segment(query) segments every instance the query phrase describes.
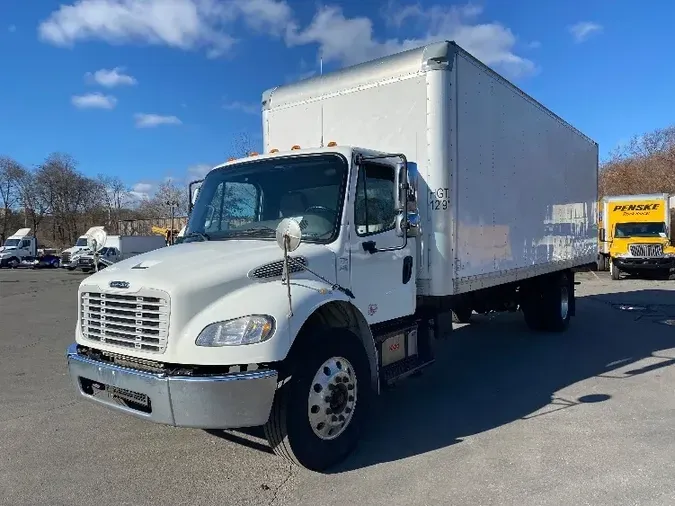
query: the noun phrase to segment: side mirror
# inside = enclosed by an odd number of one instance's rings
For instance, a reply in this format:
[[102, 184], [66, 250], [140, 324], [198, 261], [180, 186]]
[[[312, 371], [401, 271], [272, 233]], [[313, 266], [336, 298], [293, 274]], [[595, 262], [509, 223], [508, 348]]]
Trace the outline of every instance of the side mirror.
[[403, 161], [401, 164], [397, 165], [395, 172], [394, 197], [395, 209], [397, 213], [405, 211], [407, 203], [408, 189], [407, 162]]
[[600, 230], [599, 238], [601, 242], [605, 242], [605, 230], [606, 229], [602, 228]]
[[197, 199], [198, 193], [204, 180], [203, 179], [199, 180], [196, 180], [189, 183], [188, 188], [188, 214], [191, 214], [192, 210]]

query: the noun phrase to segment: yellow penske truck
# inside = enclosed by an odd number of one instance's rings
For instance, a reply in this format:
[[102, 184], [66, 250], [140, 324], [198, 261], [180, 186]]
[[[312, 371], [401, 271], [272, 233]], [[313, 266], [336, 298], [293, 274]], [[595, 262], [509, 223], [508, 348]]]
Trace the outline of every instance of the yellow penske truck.
[[666, 277], [675, 266], [675, 249], [669, 240], [671, 215], [668, 194], [640, 194], [636, 195], [605, 196], [599, 203], [598, 223], [599, 243], [598, 270], [609, 270], [614, 281], [620, 279], [621, 273], [638, 274], [651, 271]]

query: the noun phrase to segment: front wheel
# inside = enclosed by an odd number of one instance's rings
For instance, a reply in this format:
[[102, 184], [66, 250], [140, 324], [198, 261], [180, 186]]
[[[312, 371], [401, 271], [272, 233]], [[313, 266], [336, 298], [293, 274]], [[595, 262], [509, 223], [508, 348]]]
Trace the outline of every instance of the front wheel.
[[609, 268], [612, 281], [613, 280], [618, 280], [620, 279], [620, 275], [621, 273], [619, 268], [615, 266], [612, 260], [610, 258], [610, 263]]
[[267, 439], [275, 453], [293, 463], [315, 471], [322, 471], [343, 461], [357, 445], [367, 412], [371, 393], [370, 380], [370, 367], [364, 348], [357, 336], [348, 330], [338, 329], [318, 333], [310, 338], [292, 366], [290, 379], [277, 390], [270, 417], [264, 428]]

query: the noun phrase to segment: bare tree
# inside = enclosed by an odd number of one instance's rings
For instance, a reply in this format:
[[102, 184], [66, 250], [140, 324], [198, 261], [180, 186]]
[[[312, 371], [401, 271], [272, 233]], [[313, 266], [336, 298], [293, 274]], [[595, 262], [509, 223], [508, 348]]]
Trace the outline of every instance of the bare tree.
[[168, 179], [160, 184], [153, 196], [142, 200], [139, 206], [139, 211], [144, 215], [151, 218], [169, 217], [173, 209], [174, 216], [186, 216], [188, 208], [188, 197], [184, 187], [176, 184], [173, 179]]
[[248, 157], [250, 153], [254, 151], [254, 144], [252, 140], [250, 135], [246, 132], [241, 132], [235, 136], [232, 142], [230, 153], [227, 157], [238, 158]]
[[103, 207], [100, 196], [100, 187], [97, 182], [82, 175], [77, 169], [77, 163], [72, 156], [60, 153], [53, 153], [37, 169], [35, 173], [34, 184], [36, 188], [38, 200], [42, 201], [53, 217], [52, 227], [54, 239], [62, 243], [72, 243], [78, 235], [78, 229], [83, 227], [81, 217], [85, 212], [90, 216], [102, 221], [101, 211]]
[[627, 143], [614, 150], [607, 161], [602, 164], [599, 185], [599, 191], [601, 195], [635, 194], [640, 193], [675, 193], [675, 125], [640, 135], [636, 135]]
[[16, 207], [20, 202], [20, 193], [19, 182], [26, 170], [17, 162], [13, 159], [2, 155], [0, 158], [0, 204], [2, 204], [0, 220], [0, 240], [4, 241], [7, 236], [7, 232], [14, 212]]
[[130, 205], [131, 201], [130, 188], [117, 176], [110, 176], [99, 174], [97, 177], [101, 199], [105, 206], [107, 214], [108, 227], [113, 228], [118, 232], [117, 225], [123, 213], [124, 209]]

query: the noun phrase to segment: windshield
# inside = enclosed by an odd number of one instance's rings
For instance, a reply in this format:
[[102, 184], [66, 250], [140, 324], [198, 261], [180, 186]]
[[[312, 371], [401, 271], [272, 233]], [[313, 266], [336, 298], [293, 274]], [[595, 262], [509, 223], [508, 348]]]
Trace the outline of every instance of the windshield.
[[13, 239], [9, 238], [11, 239], [7, 239], [4, 244], [5, 247], [16, 247], [19, 245], [20, 241], [20, 239]]
[[86, 247], [87, 245], [87, 241], [86, 237], [81, 237], [80, 239], [79, 237], [75, 245], [77, 247]]
[[343, 156], [335, 154], [306, 155], [256, 161], [214, 170], [207, 176], [199, 190], [199, 195], [186, 229], [184, 240], [202, 240], [202, 235], [211, 240], [238, 238], [274, 238], [276, 227], [283, 218], [294, 217], [300, 222], [304, 240], [310, 242], [329, 243], [337, 237], [347, 176], [347, 163]]
[[644, 223], [621, 223], [616, 225], [615, 234], [615, 238], [640, 237], [658, 237], [665, 232], [665, 223], [651, 222]]

